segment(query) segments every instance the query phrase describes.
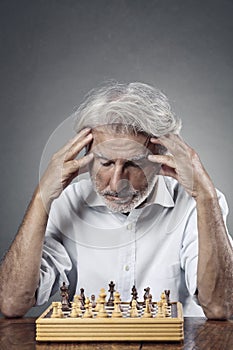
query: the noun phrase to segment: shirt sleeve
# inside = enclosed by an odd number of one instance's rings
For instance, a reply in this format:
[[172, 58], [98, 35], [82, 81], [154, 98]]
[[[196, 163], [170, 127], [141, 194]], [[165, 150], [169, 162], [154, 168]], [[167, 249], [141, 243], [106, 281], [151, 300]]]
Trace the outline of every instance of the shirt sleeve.
[[[185, 272], [185, 280], [187, 288], [191, 296], [192, 294], [194, 297], [197, 289], [197, 274], [198, 252], [198, 243], [197, 220], [197, 216], [196, 207], [194, 206], [190, 213], [189, 217], [187, 221], [186, 227], [183, 239], [180, 256], [181, 260], [181, 267]], [[226, 220], [228, 213], [228, 206], [225, 197], [221, 192], [217, 190], [218, 199], [222, 212], [224, 222], [226, 227]], [[227, 231], [228, 236], [231, 243], [233, 247], [232, 239]]]
[[[67, 278], [69, 272], [72, 268], [72, 263], [70, 258], [65, 248], [62, 243], [62, 236], [55, 224], [53, 220], [50, 218], [47, 226], [41, 262], [40, 273], [40, 280], [38, 288], [36, 294], [36, 301], [37, 305], [41, 305], [46, 302], [47, 302], [50, 297], [58, 291], [64, 281], [69, 286], [68, 276]], [[51, 209], [51, 217], [54, 217], [54, 210]]]

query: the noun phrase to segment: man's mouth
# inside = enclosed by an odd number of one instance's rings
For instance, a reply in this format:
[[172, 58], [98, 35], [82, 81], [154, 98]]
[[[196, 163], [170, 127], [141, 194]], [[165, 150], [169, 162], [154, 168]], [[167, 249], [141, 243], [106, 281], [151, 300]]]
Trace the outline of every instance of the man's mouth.
[[105, 194], [104, 197], [109, 201], [116, 202], [114, 203], [120, 204], [124, 204], [132, 201], [132, 200], [135, 196], [135, 194], [119, 195]]

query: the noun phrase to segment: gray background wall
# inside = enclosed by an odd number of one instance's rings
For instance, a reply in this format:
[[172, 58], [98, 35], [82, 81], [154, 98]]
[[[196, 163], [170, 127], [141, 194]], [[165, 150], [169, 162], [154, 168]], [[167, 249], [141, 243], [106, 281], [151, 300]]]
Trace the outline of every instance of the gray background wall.
[[1, 234], [0, 257], [4, 254], [15, 234], [38, 180], [41, 157], [44, 147], [53, 131], [72, 113], [74, 106], [79, 104], [86, 92], [104, 80], [113, 78], [120, 81], [144, 81], [160, 87], [170, 98], [175, 112], [183, 118], [183, 136], [199, 153], [216, 186], [224, 192], [229, 202], [230, 212], [228, 222], [230, 231], [233, 232], [232, 140], [233, 120], [232, 112], [233, 106], [233, 47], [232, 43], [233, 23], [233, 2], [228, 0], [212, 1], [208, 0], [53, 0], [0, 0], [0, 68], [1, 80], [0, 108], [1, 126], [0, 130], [1, 150], [0, 154], [1, 174]]

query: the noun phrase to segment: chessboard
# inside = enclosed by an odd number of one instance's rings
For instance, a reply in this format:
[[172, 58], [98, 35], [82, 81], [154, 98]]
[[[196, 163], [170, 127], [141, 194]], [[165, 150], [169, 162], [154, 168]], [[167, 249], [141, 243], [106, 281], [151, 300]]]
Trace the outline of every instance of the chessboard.
[[86, 298], [84, 303], [79, 294], [75, 296], [73, 302], [65, 305], [61, 302], [53, 302], [49, 308], [36, 320], [36, 340], [39, 341], [129, 341], [168, 341], [175, 342], [182, 341], [184, 337], [183, 326], [183, 314], [181, 302], [172, 302], [168, 301], [164, 292], [162, 292], [160, 301], [151, 301], [151, 298], [144, 298], [143, 303], [134, 298], [129, 302], [122, 302], [118, 292], [114, 292], [107, 303], [105, 289], [101, 289], [99, 296], [96, 302]]

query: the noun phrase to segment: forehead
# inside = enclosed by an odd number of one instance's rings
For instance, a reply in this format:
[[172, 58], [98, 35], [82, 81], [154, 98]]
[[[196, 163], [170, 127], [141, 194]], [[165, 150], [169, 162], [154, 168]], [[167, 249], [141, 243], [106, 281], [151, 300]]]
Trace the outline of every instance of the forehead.
[[107, 158], [111, 159], [112, 158], [131, 158], [140, 155], [145, 154], [148, 150], [146, 146], [148, 139], [145, 135], [141, 134], [136, 135], [134, 134], [128, 134], [109, 132], [106, 130], [97, 129], [93, 131], [93, 144], [90, 150], [98, 155], [102, 155]]

